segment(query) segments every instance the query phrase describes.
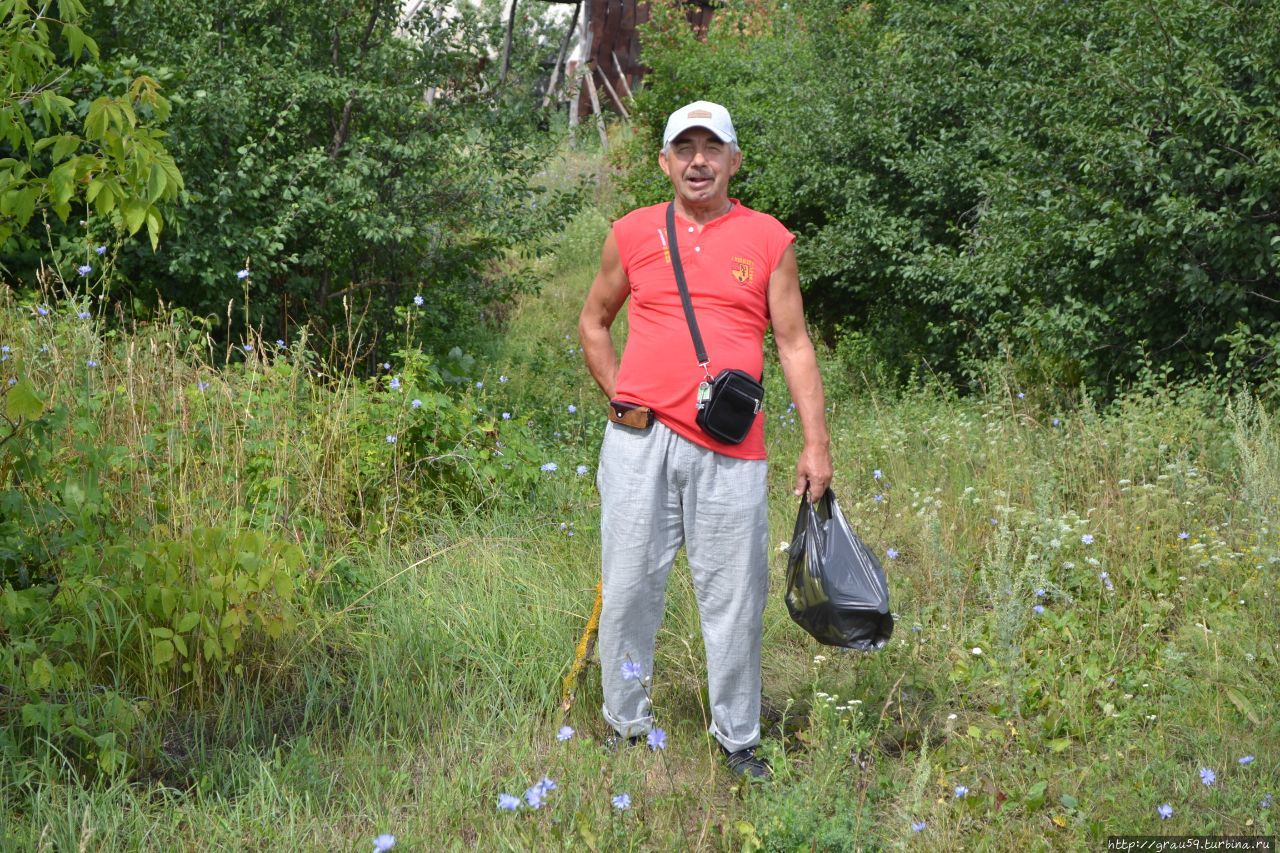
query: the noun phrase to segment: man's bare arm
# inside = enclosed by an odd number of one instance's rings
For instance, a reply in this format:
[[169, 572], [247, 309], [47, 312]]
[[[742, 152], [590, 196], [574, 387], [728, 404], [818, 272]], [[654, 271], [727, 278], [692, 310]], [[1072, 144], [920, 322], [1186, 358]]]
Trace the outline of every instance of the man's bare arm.
[[622, 266], [616, 241], [611, 229], [604, 242], [599, 269], [590, 289], [580, 316], [578, 330], [585, 361], [591, 375], [608, 398], [612, 398], [615, 390], [618, 362], [610, 331], [613, 322], [629, 295], [629, 284]]
[[817, 501], [827, 489], [833, 474], [825, 412], [824, 392], [815, 352], [806, 329], [794, 247], [789, 247], [770, 278], [768, 294], [770, 315], [782, 369], [803, 430], [804, 446], [797, 463], [794, 493], [799, 497], [808, 486], [811, 500]]

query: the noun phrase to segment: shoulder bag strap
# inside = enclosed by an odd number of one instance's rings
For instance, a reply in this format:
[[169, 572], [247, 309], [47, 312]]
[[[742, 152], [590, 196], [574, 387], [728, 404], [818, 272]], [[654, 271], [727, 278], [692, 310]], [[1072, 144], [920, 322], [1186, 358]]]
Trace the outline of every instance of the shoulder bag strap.
[[698, 327], [679, 255], [678, 244], [675, 226], [674, 203], [667, 206], [666, 217], [666, 226], [671, 260], [685, 315], [693, 341], [698, 362], [706, 374], [709, 361]]

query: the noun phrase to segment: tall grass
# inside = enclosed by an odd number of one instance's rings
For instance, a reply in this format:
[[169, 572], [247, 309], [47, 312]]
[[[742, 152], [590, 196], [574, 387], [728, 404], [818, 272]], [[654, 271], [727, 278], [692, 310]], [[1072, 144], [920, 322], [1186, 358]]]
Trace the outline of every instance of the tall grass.
[[[825, 352], [837, 494], [852, 523], [885, 560], [898, 627], [891, 645], [871, 656], [818, 648], [788, 620], [781, 594], [785, 554], [777, 550], [765, 627], [766, 750], [779, 772], [772, 784], [744, 786], [724, 773], [706, 731], [703, 650], [688, 572], [673, 571], [652, 689], [668, 748], [603, 752], [598, 677], [590, 668], [567, 719], [558, 714], [559, 686], [591, 607], [599, 563], [594, 475], [602, 402], [582, 367], [573, 331], [607, 219], [589, 210], [568, 227], [555, 255], [542, 260], [543, 292], [517, 306], [503, 340], [466, 348], [482, 355], [463, 386], [432, 385], [429, 367], [398, 361], [377, 380], [322, 375], [298, 341], [236, 349], [230, 363], [194, 322], [179, 315], [125, 332], [106, 332], [67, 302], [45, 317], [9, 298], [0, 308], [0, 334], [46, 399], [71, 408], [65, 430], [50, 437], [51, 493], [92, 462], [103, 494], [102, 529], [118, 543], [159, 524], [175, 539], [207, 526], [260, 530], [304, 549], [296, 627], [277, 640], [260, 636], [240, 672], [208, 673], [198, 694], [178, 682], [138, 703], [124, 770], [95, 774], [48, 743], [4, 754], [0, 846], [19, 849], [367, 849], [377, 833], [395, 833], [400, 849], [678, 849], [1063, 848], [1098, 846], [1109, 833], [1275, 833], [1274, 809], [1261, 804], [1280, 787], [1276, 748], [1278, 495], [1273, 413], [1250, 399], [1227, 404], [1208, 387], [1150, 384], [1108, 405], [1085, 402], [1061, 411], [1006, 382], [967, 397], [936, 383], [895, 391], [850, 369], [847, 351]], [[480, 461], [467, 428], [442, 435], [466, 460], [442, 475], [431, 442], [387, 444], [385, 434], [405, 435], [414, 413], [387, 387], [390, 375], [447, 398], [475, 429], [497, 428], [505, 455]], [[793, 528], [790, 467], [801, 445], [779, 369], [768, 369], [772, 541], [776, 549]], [[128, 616], [99, 613], [103, 659], [125, 660]], [[547, 775], [557, 783], [543, 808], [498, 811], [499, 794], [519, 795]], [[484, 480], [472, 474], [495, 460], [524, 469]], [[0, 702], [10, 727], [22, 717], [7, 684]]]

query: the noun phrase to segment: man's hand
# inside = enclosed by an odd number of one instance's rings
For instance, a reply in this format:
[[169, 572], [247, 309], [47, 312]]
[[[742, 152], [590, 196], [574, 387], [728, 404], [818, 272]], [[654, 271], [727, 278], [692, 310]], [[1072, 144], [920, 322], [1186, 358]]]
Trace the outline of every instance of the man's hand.
[[796, 468], [796, 477], [794, 491], [795, 496], [803, 495], [807, 486], [811, 502], [816, 503], [824, 494], [832, 480], [833, 468], [829, 448], [823, 443], [822, 445], [806, 445], [800, 455]]

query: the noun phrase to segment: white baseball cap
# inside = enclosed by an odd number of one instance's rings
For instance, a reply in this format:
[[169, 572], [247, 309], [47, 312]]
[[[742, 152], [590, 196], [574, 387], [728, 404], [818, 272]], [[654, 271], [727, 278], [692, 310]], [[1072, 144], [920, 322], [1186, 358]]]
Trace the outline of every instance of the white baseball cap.
[[708, 101], [695, 101], [673, 112], [667, 122], [663, 138], [663, 149], [681, 133], [690, 128], [699, 127], [709, 130], [723, 142], [737, 144], [736, 134], [729, 113], [725, 107]]

